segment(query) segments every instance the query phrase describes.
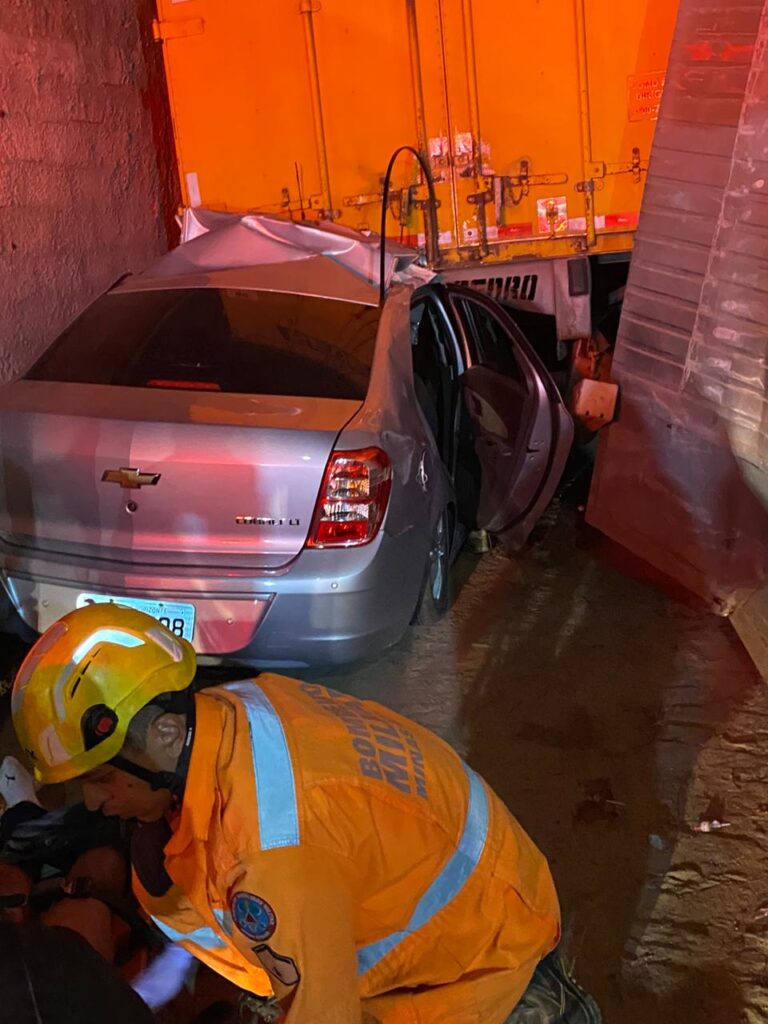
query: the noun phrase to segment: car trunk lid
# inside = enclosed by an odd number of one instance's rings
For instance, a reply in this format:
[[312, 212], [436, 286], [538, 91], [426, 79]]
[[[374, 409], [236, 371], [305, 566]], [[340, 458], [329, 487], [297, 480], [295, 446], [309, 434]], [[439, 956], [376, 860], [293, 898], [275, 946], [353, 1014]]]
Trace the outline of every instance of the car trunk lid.
[[145, 565], [278, 569], [299, 555], [307, 537], [325, 468], [339, 432], [360, 407], [358, 400], [228, 394], [27, 380], [0, 389], [0, 536], [5, 543], [32, 552], [107, 560], [135, 566]]

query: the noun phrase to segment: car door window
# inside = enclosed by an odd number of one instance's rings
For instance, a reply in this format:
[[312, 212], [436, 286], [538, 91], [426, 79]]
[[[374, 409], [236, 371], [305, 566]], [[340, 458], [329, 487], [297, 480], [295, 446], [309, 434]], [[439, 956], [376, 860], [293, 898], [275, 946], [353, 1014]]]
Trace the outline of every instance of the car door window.
[[452, 349], [443, 318], [432, 300], [425, 298], [414, 303], [411, 309], [411, 345], [414, 385], [417, 399], [437, 444], [441, 457], [445, 460], [449, 457], [451, 444], [451, 429], [454, 401], [453, 392], [454, 368], [451, 356]]
[[525, 384], [525, 377], [516, 357], [514, 347], [514, 341], [502, 323], [484, 305], [467, 298], [461, 298], [458, 302], [459, 310], [469, 334], [469, 342], [474, 361]]

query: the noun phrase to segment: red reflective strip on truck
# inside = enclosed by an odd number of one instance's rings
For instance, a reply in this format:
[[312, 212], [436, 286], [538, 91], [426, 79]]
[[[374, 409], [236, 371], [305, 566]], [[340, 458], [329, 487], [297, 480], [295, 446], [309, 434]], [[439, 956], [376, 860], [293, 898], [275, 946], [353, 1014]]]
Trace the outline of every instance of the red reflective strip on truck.
[[501, 225], [498, 228], [498, 238], [529, 237], [533, 235], [533, 224], [529, 222], [527, 223], [517, 223]]
[[624, 228], [633, 228], [637, 227], [640, 215], [636, 212], [629, 213], [609, 214], [605, 216], [605, 229]]
[[[599, 230], [632, 229], [637, 227], [640, 214], [636, 211], [605, 215], [603, 225], [599, 226]], [[532, 222], [498, 225], [496, 239], [530, 238], [535, 236]], [[423, 237], [416, 235], [411, 234], [400, 236], [388, 236], [388, 240], [410, 247], [417, 248], [423, 244]], [[584, 223], [582, 230], [586, 229]]]

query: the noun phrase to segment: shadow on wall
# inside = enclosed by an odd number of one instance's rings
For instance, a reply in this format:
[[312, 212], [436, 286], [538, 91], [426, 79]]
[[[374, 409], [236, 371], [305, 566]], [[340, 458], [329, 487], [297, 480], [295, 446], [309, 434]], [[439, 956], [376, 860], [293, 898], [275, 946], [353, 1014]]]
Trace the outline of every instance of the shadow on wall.
[[142, 105], [149, 115], [154, 158], [157, 171], [159, 216], [162, 220], [168, 249], [178, 246], [180, 238], [180, 229], [176, 219], [176, 212], [181, 206], [181, 191], [173, 141], [173, 127], [161, 46], [155, 40], [153, 34], [153, 22], [157, 14], [155, 0], [138, 0], [138, 18], [140, 42], [146, 69], [146, 81], [141, 92]]

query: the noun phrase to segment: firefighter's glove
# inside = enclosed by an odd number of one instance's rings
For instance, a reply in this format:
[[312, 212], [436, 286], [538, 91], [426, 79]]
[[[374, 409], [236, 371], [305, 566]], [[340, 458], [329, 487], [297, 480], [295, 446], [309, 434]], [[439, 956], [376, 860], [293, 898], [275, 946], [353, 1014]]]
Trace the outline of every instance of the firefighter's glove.
[[40, 805], [36, 792], [34, 779], [30, 772], [12, 755], [7, 755], [0, 764], [0, 808], [5, 809], [11, 808], [22, 802], [27, 802]]
[[156, 957], [148, 967], [132, 981], [131, 986], [153, 1011], [159, 1010], [179, 994], [196, 959], [182, 947], [176, 944], [170, 944]]

